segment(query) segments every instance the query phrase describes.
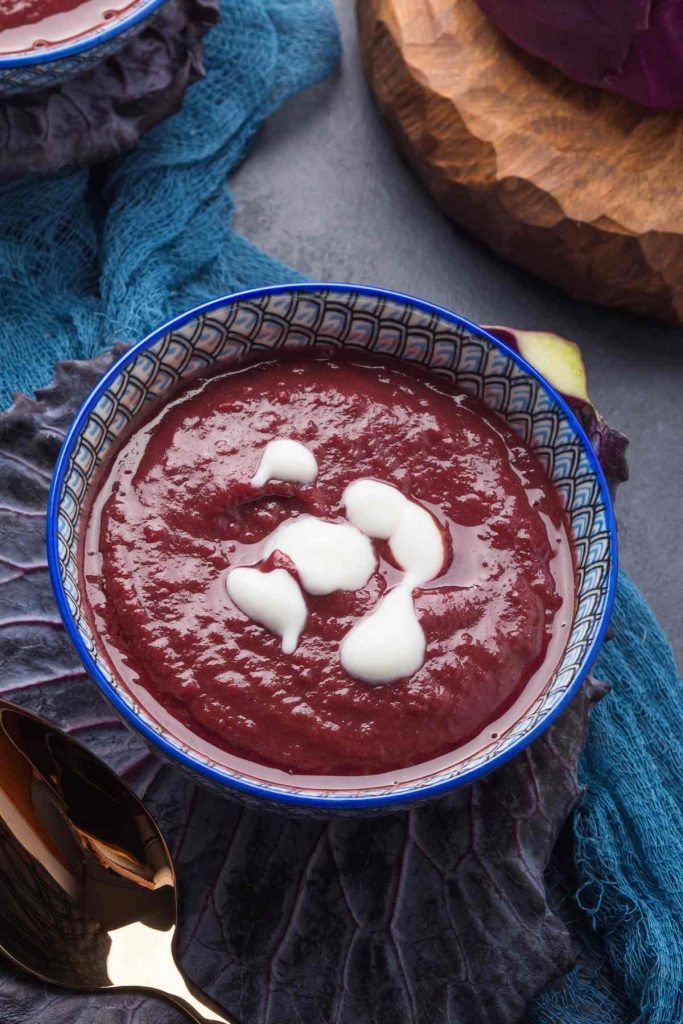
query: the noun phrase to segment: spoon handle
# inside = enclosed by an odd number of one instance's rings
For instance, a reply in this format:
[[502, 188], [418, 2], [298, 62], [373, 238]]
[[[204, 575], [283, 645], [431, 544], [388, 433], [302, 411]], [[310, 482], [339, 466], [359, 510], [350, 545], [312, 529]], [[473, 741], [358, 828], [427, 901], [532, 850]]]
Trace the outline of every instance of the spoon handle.
[[[153, 932], [148, 932], [150, 939], [148, 948], [149, 958], [146, 965], [142, 957], [136, 957], [132, 966], [141, 966], [146, 975], [134, 977], [130, 975], [131, 962], [129, 962], [129, 975], [126, 980], [122, 978], [116, 979], [126, 987], [130, 987], [125, 981], [132, 982], [132, 986], [157, 995], [178, 1006], [196, 1024], [237, 1024], [234, 1018], [228, 1016], [211, 1000], [195, 986], [190, 984], [180, 968], [169, 946], [162, 950], [155, 950], [152, 942], [155, 936]], [[148, 984], [150, 978], [154, 978], [154, 984]], [[154, 970], [149, 973], [150, 965]]]
[[217, 1024], [236, 1024], [234, 1018], [228, 1017], [214, 1009], [213, 1007], [194, 996], [188, 989], [183, 995], [152, 990], [177, 1006], [184, 1011], [188, 1018], [196, 1024], [210, 1024], [210, 1022], [217, 1022]]

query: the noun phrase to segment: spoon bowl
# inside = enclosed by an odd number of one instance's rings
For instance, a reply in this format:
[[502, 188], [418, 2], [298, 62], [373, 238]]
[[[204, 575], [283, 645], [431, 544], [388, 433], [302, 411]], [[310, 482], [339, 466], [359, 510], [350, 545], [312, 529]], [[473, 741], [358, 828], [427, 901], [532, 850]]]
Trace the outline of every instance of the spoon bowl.
[[139, 799], [103, 762], [60, 730], [38, 717], [0, 700], [0, 950], [18, 966], [49, 983], [80, 990], [127, 988], [145, 989], [177, 1004], [196, 1024], [211, 1021], [234, 1024], [205, 998], [195, 994], [176, 963], [174, 952], [177, 915], [177, 886], [171, 854], [154, 820]]

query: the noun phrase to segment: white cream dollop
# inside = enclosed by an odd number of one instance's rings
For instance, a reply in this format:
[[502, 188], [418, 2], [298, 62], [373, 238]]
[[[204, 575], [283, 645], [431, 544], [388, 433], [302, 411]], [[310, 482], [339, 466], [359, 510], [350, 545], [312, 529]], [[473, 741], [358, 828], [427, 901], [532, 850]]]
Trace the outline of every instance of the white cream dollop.
[[284, 523], [272, 533], [265, 544], [264, 553], [265, 559], [277, 549], [289, 557], [296, 567], [303, 588], [309, 593], [315, 595], [326, 595], [338, 590], [358, 590], [365, 586], [376, 566], [376, 558], [372, 545], [367, 536], [350, 523], [329, 522], [310, 515], [302, 515]]
[[425, 633], [416, 617], [411, 588], [402, 583], [386, 594], [372, 611], [357, 622], [342, 640], [340, 647], [340, 659], [343, 667], [351, 676], [373, 684], [387, 683], [410, 676], [420, 668], [424, 660], [426, 645]]
[[370, 536], [387, 540], [393, 556], [406, 575], [400, 584], [382, 597], [375, 609], [356, 623], [346, 635], [340, 646], [340, 659], [343, 667], [350, 675], [369, 683], [386, 683], [412, 675], [423, 664], [427, 639], [414, 611], [413, 588], [439, 575], [443, 568], [446, 554], [443, 534], [430, 512], [422, 506], [404, 496], [394, 486], [367, 477], [352, 482], [345, 490], [343, 500], [349, 521]]
[[370, 537], [388, 540], [390, 549], [399, 566], [419, 584], [438, 576], [444, 564], [446, 551], [442, 532], [430, 512], [422, 506], [406, 497], [392, 485], [370, 478], [361, 478], [348, 485], [344, 492], [343, 499], [348, 520]]
[[269, 442], [264, 448], [257, 471], [251, 481], [252, 487], [261, 487], [272, 479], [305, 485], [311, 483], [316, 479], [318, 472], [317, 462], [312, 452], [302, 443], [289, 438], [278, 438]]
[[298, 583], [286, 569], [276, 569], [266, 572], [254, 567], [236, 567], [228, 573], [226, 584], [228, 595], [239, 609], [251, 619], [282, 638], [282, 652], [290, 655], [296, 648], [307, 617], [306, 603]]

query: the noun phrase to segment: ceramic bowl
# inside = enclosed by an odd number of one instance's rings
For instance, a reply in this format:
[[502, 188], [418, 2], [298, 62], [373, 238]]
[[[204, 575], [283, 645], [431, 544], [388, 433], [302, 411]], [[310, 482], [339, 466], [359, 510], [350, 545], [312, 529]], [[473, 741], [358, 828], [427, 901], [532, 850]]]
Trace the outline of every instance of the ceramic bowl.
[[[589, 441], [568, 405], [532, 367], [486, 331], [448, 311], [401, 294], [350, 285], [306, 284], [267, 288], [218, 299], [173, 320], [130, 349], [102, 379], [81, 408], [64, 442], [53, 477], [48, 514], [48, 557], [53, 585], [65, 626], [85, 666], [106, 698], [131, 726], [160, 753], [227, 795], [276, 809], [320, 815], [376, 813], [419, 802], [477, 778], [517, 754], [556, 718], [580, 686], [599, 648], [608, 623], [616, 582], [616, 533], [608, 487]], [[575, 539], [578, 596], [574, 621], [562, 661], [524, 717], [473, 755], [421, 769], [410, 781], [397, 782], [386, 776], [333, 781], [280, 778], [277, 782], [258, 766], [244, 761], [245, 770], [228, 767], [166, 731], [117, 679], [85, 618], [79, 584], [77, 540], [80, 520], [97, 467], [119, 433], [144, 414], [150, 400], [169, 392], [181, 379], [207, 366], [227, 368], [256, 353], [307, 352], [330, 358], [341, 351], [381, 353], [454, 382], [459, 389], [477, 396], [506, 418], [543, 461], [568, 510]]]
[[46, 45], [21, 53], [0, 54], [0, 98], [43, 90], [58, 84], [81, 73], [117, 51], [130, 36], [142, 30], [147, 20], [166, 0], [137, 0], [122, 14], [66, 42], [51, 42]]

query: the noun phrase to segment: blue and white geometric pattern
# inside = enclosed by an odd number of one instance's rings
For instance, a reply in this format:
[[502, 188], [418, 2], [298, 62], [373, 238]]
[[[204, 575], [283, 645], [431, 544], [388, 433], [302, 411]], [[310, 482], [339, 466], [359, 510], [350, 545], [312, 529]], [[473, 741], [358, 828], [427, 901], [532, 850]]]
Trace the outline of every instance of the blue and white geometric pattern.
[[71, 43], [57, 43], [16, 55], [0, 56], [0, 98], [44, 90], [76, 76], [113, 54], [125, 44], [126, 40], [143, 29], [147, 20], [165, 0], [138, 0], [124, 16], [113, 21], [106, 21]]
[[[501, 343], [453, 315], [407, 297], [348, 286], [301, 286], [264, 290], [214, 302], [154, 334], [125, 355], [83, 407], [64, 446], [56, 471], [49, 521], [53, 541], [48, 544], [60, 607], [72, 636], [88, 668], [108, 696], [117, 695], [121, 711], [158, 746], [224, 789], [226, 785], [243, 799], [287, 800], [330, 811], [336, 795], [360, 808], [419, 799], [480, 774], [524, 746], [554, 717], [583, 678], [606, 627], [614, 584], [614, 527], [609, 495], [588, 440], [557, 395]], [[181, 378], [212, 365], [231, 366], [258, 352], [304, 352], [331, 357], [340, 350], [382, 353], [449, 380], [459, 389], [476, 396], [505, 418], [541, 458], [563, 499], [573, 528], [577, 567], [577, 601], [574, 621], [562, 661], [545, 689], [522, 720], [474, 756], [418, 780], [371, 788], [360, 779], [353, 790], [265, 783], [224, 768], [166, 735], [118, 682], [92, 636], [82, 610], [77, 571], [79, 519], [93, 474], [117, 436], [156, 397], [173, 388]]]

